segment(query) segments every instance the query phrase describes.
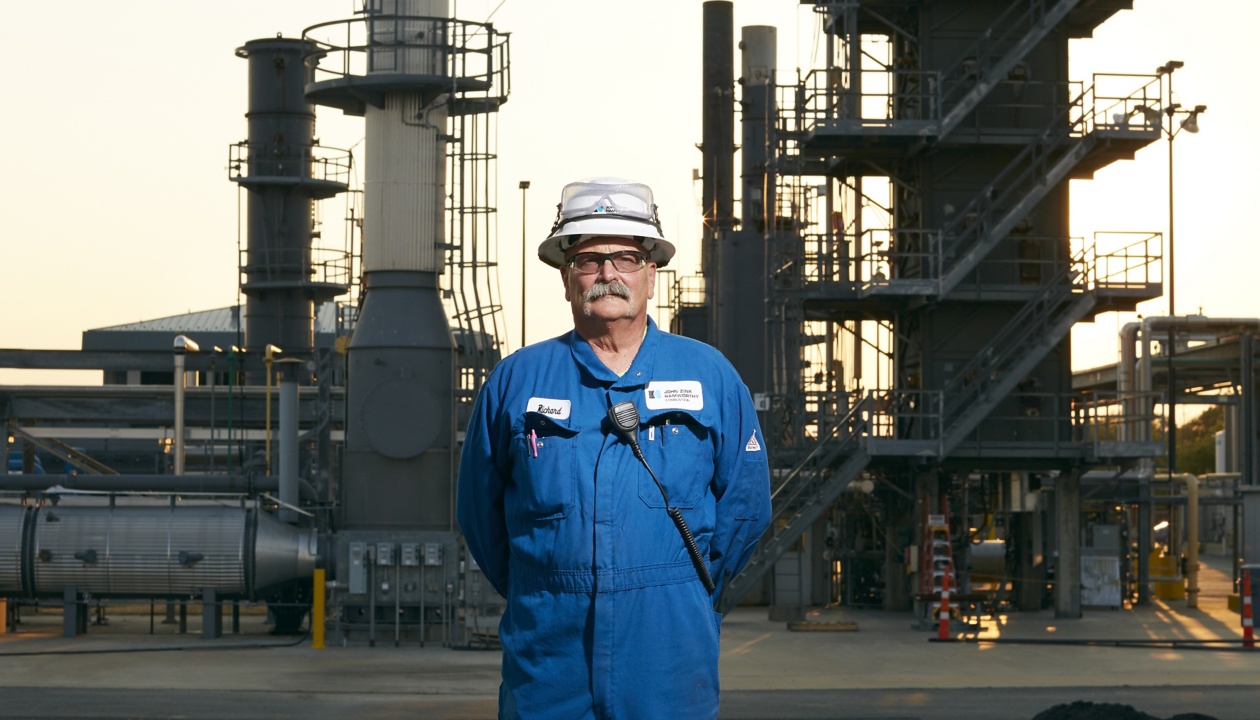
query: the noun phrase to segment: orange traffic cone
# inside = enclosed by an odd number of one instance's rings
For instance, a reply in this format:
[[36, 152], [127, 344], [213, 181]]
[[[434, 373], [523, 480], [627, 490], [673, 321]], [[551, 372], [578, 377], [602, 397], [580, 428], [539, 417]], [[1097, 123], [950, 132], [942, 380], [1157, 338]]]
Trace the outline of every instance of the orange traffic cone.
[[1250, 567], [1243, 570], [1242, 585], [1241, 610], [1243, 633], [1243, 647], [1254, 649], [1255, 645], [1254, 638], [1251, 577]]
[[938, 622], [938, 635], [937, 639], [940, 641], [947, 641], [951, 639], [949, 624], [950, 624], [949, 593], [950, 595], [950, 574], [948, 566], [942, 576], [942, 585], [940, 593], [940, 602]]

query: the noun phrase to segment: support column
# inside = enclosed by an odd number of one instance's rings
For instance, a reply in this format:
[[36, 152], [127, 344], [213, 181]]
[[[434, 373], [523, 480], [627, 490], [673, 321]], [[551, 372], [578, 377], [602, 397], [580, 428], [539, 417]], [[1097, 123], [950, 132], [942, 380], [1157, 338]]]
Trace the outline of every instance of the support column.
[[214, 588], [204, 588], [202, 596], [202, 631], [201, 636], [202, 640], [217, 639], [222, 636], [222, 609], [217, 599], [217, 594]]
[[63, 637], [74, 637], [87, 632], [87, 611], [86, 604], [82, 602], [75, 586], [69, 585], [63, 589]]
[[1069, 474], [1060, 476], [1056, 482], [1056, 524], [1059, 548], [1054, 594], [1055, 600], [1055, 617], [1072, 619], [1081, 617], [1081, 612], [1080, 483], [1080, 469], [1073, 469]]

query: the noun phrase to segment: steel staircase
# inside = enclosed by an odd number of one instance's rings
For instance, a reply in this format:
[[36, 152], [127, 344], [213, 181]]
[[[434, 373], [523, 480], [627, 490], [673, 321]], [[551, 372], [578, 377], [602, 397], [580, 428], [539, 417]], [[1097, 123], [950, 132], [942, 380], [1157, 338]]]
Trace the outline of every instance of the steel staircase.
[[839, 496], [846, 486], [864, 470], [871, 458], [861, 446], [861, 439], [866, 433], [865, 421], [872, 408], [872, 397], [866, 396], [847, 413], [801, 462], [796, 465], [772, 490], [771, 530], [758, 544], [745, 568], [729, 580], [720, 597], [718, 609], [725, 612], [735, 606], [742, 597], [761, 580], [794, 541], [804, 533]]
[[1017, 224], [1087, 156], [1096, 144], [1096, 136], [1090, 134], [1074, 137], [1075, 126], [1070, 126], [1043, 144], [1030, 144], [983, 190], [972, 201], [942, 232], [941, 275], [937, 295], [946, 295], [960, 283]]
[[1071, 104], [1068, 111], [1078, 110], [1078, 119], [1068, 125], [1062, 116], [1043, 134], [1043, 141], [1028, 145], [942, 229], [929, 237], [933, 246], [923, 277], [893, 278], [866, 285], [862, 295], [921, 294], [927, 293], [938, 297], [948, 294], [1017, 226], [1097, 145], [1097, 135], [1081, 131], [1088, 114], [1079, 111], [1091, 91], [1086, 91]]
[[1083, 285], [1082, 259], [1078, 258], [1067, 264], [1055, 278], [1043, 286], [1033, 299], [1011, 318], [991, 342], [954, 376], [944, 389], [944, 404], [942, 409], [941, 456], [949, 455], [976, 426], [1067, 336], [1073, 325], [1087, 316], [1097, 303], [1097, 295]]
[[65, 462], [76, 467], [82, 474], [117, 475], [117, 471], [61, 441], [50, 437], [37, 437], [26, 432], [22, 428], [14, 426], [9, 429], [14, 436], [41, 448]]
[[[1059, 0], [1053, 3], [1042, 0], [1027, 0], [1011, 3], [977, 39], [942, 76], [940, 106], [943, 114], [938, 122], [928, 130], [937, 139], [947, 136], [974, 110], [991, 90], [1008, 77], [1022, 59], [1079, 4], [1080, 0]], [[1000, 55], [995, 55], [1004, 47], [1008, 48]]]

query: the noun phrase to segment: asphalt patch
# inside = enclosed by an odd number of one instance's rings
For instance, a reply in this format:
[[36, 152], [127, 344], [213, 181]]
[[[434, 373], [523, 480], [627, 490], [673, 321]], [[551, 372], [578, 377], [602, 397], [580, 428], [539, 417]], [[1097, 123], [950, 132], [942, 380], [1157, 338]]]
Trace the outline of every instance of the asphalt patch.
[[[1097, 703], [1079, 701], [1068, 704], [1058, 705], [1037, 714], [1032, 720], [1160, 720], [1162, 719], [1136, 709], [1131, 706], [1109, 703]], [[1199, 713], [1181, 713], [1166, 720], [1217, 720], [1217, 718]]]

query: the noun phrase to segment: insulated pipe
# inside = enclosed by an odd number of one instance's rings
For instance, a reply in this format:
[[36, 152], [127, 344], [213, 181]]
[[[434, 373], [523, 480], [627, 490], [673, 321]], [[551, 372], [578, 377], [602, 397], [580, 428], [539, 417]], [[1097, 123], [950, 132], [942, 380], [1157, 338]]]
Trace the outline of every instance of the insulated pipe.
[[281, 360], [279, 410], [279, 442], [278, 475], [279, 479], [278, 498], [282, 504], [277, 513], [278, 518], [283, 522], [294, 523], [298, 521], [298, 513], [294, 509], [299, 503], [298, 443], [299, 433], [299, 418], [297, 370], [301, 363], [300, 359]]
[[1193, 609], [1198, 607], [1198, 597], [1200, 590], [1198, 582], [1199, 572], [1199, 497], [1198, 488], [1199, 478], [1192, 474], [1181, 473], [1170, 476], [1171, 481], [1183, 483], [1186, 488], [1187, 535], [1188, 539], [1186, 554], [1186, 572], [1187, 584], [1186, 588], [1187, 608]]
[[279, 480], [273, 477], [240, 475], [205, 476], [201, 475], [184, 476], [162, 475], [85, 475], [11, 474], [0, 476], [0, 491], [47, 491], [58, 487], [67, 490], [110, 492], [217, 493], [255, 494], [259, 492], [272, 492], [278, 490]]
[[[1236, 330], [1246, 331], [1240, 345], [1240, 367], [1242, 379], [1243, 428], [1255, 420], [1247, 408], [1254, 403], [1251, 388], [1254, 382], [1250, 368], [1253, 364], [1251, 348], [1251, 333], [1260, 332], [1260, 318], [1215, 318], [1199, 315], [1193, 316], [1155, 317], [1144, 318], [1140, 323], [1140, 340], [1142, 347], [1142, 357], [1138, 367], [1136, 392], [1141, 397], [1149, 396], [1153, 389], [1153, 364], [1151, 354], [1151, 339], [1154, 332], [1179, 330], [1184, 331], [1217, 332]], [[1133, 352], [1132, 323], [1124, 325], [1121, 335], [1121, 360], [1118, 378], [1118, 384], [1122, 381], [1126, 366], [1132, 366]], [[1249, 430], [1244, 436], [1246, 462], [1252, 463], [1245, 469], [1254, 478], [1255, 467], [1254, 436]], [[1150, 427], [1149, 423], [1138, 422], [1141, 439], [1149, 440]], [[1153, 408], [1153, 399], [1141, 402], [1143, 408]], [[1171, 385], [1168, 389], [1170, 399], [1175, 390]], [[1167, 419], [1175, 423], [1175, 417]], [[1255, 482], [1250, 477], [1246, 482]]]
[[198, 344], [184, 335], [179, 335], [174, 340], [174, 475], [184, 475], [185, 463], [185, 388], [186, 382], [185, 361], [187, 352], [197, 352], [199, 348]]
[[[1231, 330], [1243, 330], [1260, 331], [1260, 318], [1213, 318], [1200, 315], [1192, 316], [1148, 317], [1137, 323], [1129, 323], [1123, 326], [1120, 337], [1121, 355], [1117, 378], [1118, 388], [1123, 398], [1126, 391], [1133, 391], [1137, 397], [1133, 407], [1141, 408], [1144, 414], [1153, 414], [1153, 366], [1151, 352], [1151, 338], [1155, 332], [1172, 330], [1219, 332]], [[1150, 440], [1150, 425], [1140, 420], [1134, 424], [1138, 437], [1127, 438], [1131, 440]], [[1142, 349], [1141, 358], [1136, 360], [1136, 344], [1140, 341]], [[1129, 373], [1136, 364], [1136, 388], [1131, 385], [1134, 379]], [[1169, 387], [1170, 396], [1175, 389]]]
[[[1250, 330], [1254, 332], [1260, 331], [1260, 318], [1212, 318], [1204, 316], [1178, 316], [1174, 317], [1145, 317], [1140, 323], [1140, 339], [1143, 351], [1138, 378], [1137, 392], [1151, 392], [1153, 383], [1152, 376], [1153, 371], [1150, 351], [1152, 334], [1159, 331], [1179, 330], [1184, 331], [1205, 331], [1218, 332], [1228, 330]], [[1122, 329], [1122, 359], [1126, 350], [1125, 334], [1131, 323]]]
[[1145, 414], [1146, 407], [1145, 400], [1135, 395], [1134, 378], [1136, 361], [1136, 346], [1137, 334], [1140, 328], [1140, 322], [1129, 322], [1122, 327], [1120, 335], [1120, 360], [1117, 369], [1117, 384], [1125, 419], [1120, 426], [1120, 441], [1136, 441], [1140, 432], [1134, 430], [1146, 426], [1142, 418]]
[[[82, 475], [15, 474], [6, 476], [0, 475], [0, 491], [36, 491], [53, 492], [57, 489], [93, 492], [149, 492], [178, 494], [237, 494], [253, 496], [260, 493], [277, 492], [279, 488], [279, 478], [272, 476], [231, 475], [227, 476], [193, 475], [176, 476], [170, 475]], [[298, 498], [314, 503], [319, 502], [319, 495], [315, 488], [303, 479], [298, 478]]]

